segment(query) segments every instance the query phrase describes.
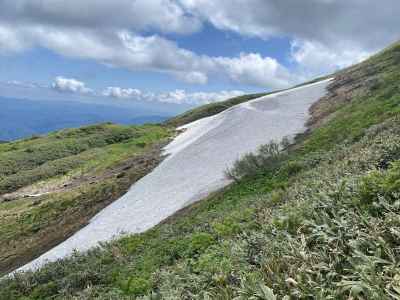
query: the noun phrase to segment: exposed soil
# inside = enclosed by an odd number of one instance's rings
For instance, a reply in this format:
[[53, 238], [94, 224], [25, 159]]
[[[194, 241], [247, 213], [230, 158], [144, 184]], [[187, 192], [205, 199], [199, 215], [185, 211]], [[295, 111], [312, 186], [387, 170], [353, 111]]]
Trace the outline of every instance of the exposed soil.
[[375, 88], [379, 83], [377, 66], [375, 65], [366, 66], [365, 63], [362, 63], [334, 74], [334, 79], [327, 88], [328, 92], [326, 96], [323, 97], [310, 107], [311, 118], [307, 123], [309, 130], [320, 127], [323, 124], [333, 118], [335, 110], [342, 105], [351, 101], [356, 98], [366, 94]]

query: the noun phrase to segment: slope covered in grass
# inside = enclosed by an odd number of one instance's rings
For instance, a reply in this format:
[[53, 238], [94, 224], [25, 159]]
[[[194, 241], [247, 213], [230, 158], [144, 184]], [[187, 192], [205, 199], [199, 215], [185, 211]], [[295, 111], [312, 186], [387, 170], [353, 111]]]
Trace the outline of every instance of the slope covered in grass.
[[34, 257], [42, 253], [66, 238], [85, 224], [91, 216], [124, 193], [130, 185], [157, 165], [160, 160], [160, 145], [173, 132], [158, 125], [134, 126], [122, 126], [110, 124], [104, 124], [56, 132], [45, 136], [32, 138], [0, 145], [0, 274], [27, 262]]
[[[400, 207], [400, 45], [396, 45], [365, 62], [337, 74], [328, 95], [313, 107], [309, 133], [298, 138], [297, 144], [276, 156], [272, 163], [258, 165], [257, 172], [246, 172], [245, 166], [238, 182], [177, 214], [148, 232], [124, 238], [95, 249], [49, 265], [34, 273], [28, 272], [0, 282], [0, 299], [252, 299], [400, 299], [400, 255], [399, 251]], [[252, 166], [250, 161], [242, 164]]]

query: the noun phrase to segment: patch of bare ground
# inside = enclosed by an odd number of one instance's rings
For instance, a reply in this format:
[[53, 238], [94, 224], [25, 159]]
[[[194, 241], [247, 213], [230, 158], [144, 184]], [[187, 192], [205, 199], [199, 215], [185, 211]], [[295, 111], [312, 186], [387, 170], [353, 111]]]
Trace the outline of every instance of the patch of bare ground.
[[379, 76], [380, 66], [376, 64], [367, 65], [366, 63], [362, 63], [334, 74], [334, 79], [328, 87], [326, 96], [323, 97], [318, 101], [312, 105], [310, 109], [311, 117], [307, 124], [310, 131], [321, 126], [334, 117], [336, 111], [343, 105], [359, 97], [366, 95], [379, 84]]

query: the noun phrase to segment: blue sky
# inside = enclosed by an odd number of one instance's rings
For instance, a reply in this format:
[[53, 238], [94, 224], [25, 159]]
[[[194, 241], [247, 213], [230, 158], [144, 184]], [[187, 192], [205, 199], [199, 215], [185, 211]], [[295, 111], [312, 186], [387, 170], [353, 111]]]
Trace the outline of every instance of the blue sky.
[[198, 105], [220, 100], [245, 93], [267, 91], [287, 87], [360, 61], [399, 38], [396, 28], [400, 25], [397, 17], [400, 6], [396, 0], [385, 0], [379, 5], [370, 1], [354, 0], [350, 1], [312, 0], [297, 2], [290, 0], [275, 1], [269, 0], [117, 0], [113, 1], [99, 0], [72, 1], [50, 0], [37, 1], [19, 0], [0, 1], [0, 96], [49, 100], [66, 99], [89, 102], [128, 103], [172, 103], [184, 105]]

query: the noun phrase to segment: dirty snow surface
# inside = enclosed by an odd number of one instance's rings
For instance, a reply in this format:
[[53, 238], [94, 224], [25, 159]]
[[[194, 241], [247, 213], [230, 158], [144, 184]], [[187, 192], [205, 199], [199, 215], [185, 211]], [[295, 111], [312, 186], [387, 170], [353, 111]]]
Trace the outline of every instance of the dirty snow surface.
[[169, 155], [161, 164], [150, 173], [134, 184], [126, 194], [93, 217], [89, 224], [71, 237], [32, 262], [24, 266], [20, 270], [36, 269], [48, 261], [53, 261], [71, 254], [74, 250], [83, 251], [95, 246], [101, 241], [108, 241], [123, 233], [137, 233], [145, 231], [187, 205], [203, 198], [211, 192], [230, 184], [224, 175], [225, 170], [232, 165], [235, 160], [245, 153], [254, 151], [261, 145], [273, 140], [280, 140], [286, 136], [292, 136], [305, 130], [305, 124], [310, 106], [325, 94], [329, 79], [320, 82], [259, 98], [243, 104], [237, 105], [219, 114], [199, 120], [184, 126], [185, 131], [179, 135], [165, 148], [165, 153]]

